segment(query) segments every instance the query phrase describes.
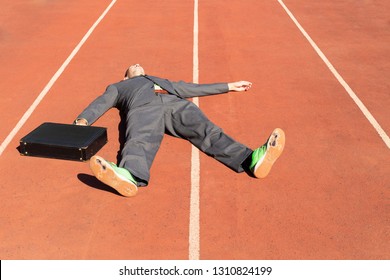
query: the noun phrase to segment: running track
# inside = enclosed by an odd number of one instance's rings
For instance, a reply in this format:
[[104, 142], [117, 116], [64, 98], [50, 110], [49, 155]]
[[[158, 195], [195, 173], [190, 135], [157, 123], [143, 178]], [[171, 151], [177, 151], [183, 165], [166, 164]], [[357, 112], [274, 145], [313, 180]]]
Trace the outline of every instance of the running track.
[[[0, 152], [0, 259], [386, 259], [390, 258], [389, 221], [390, 153], [388, 139], [390, 128], [389, 108], [390, 36], [389, 21], [390, 5], [388, 1], [277, 1], [237, 0], [189, 1], [57, 0], [1, 1], [0, 22], [0, 115], [1, 119], [0, 138], [2, 145]], [[126, 67], [133, 63], [141, 63], [149, 73], [176, 80], [207, 82], [246, 80], [253, 82], [251, 91], [198, 99], [199, 105], [210, 118], [236, 139], [254, 148], [262, 144], [275, 126], [286, 130], [287, 147], [267, 179], [258, 180], [231, 171], [212, 159], [192, 149], [187, 142], [166, 136], [153, 166], [150, 186], [141, 189], [135, 198], [127, 199], [118, 195], [92, 177], [87, 164], [81, 163], [20, 156], [16, 149], [20, 138], [42, 123], [47, 121], [71, 123], [81, 110], [109, 84], [121, 78]], [[95, 124], [108, 128], [109, 142], [98, 154], [114, 161], [118, 148], [118, 112], [111, 110]], [[310, 38], [335, 69], [330, 69], [310, 42]], [[351, 96], [351, 91], [364, 106], [363, 112]], [[367, 112], [374, 118], [381, 130], [367, 118]], [[303, 35], [294, 18], [309, 37]], [[344, 84], [332, 72], [342, 76]]]

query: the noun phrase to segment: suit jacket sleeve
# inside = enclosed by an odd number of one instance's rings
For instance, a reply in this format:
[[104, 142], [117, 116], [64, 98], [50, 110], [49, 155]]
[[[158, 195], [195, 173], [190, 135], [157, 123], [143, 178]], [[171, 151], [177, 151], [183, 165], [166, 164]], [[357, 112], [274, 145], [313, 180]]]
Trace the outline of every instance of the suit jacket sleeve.
[[201, 84], [189, 83], [181, 81], [177, 82], [171, 82], [175, 91], [176, 94], [183, 98], [198, 97], [204, 96], [211, 95], [226, 93], [229, 91], [228, 84], [226, 83]]
[[117, 88], [113, 85], [110, 85], [102, 95], [96, 98], [93, 102], [89, 104], [77, 118], [83, 118], [87, 120], [89, 125], [92, 124], [99, 118], [107, 111], [111, 108], [116, 106], [118, 98], [118, 92]]

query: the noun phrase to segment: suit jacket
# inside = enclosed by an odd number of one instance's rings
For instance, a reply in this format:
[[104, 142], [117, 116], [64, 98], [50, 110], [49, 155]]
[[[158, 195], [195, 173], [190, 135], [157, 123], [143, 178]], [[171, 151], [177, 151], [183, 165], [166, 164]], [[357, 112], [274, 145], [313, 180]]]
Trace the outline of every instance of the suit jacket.
[[78, 117], [86, 119], [89, 125], [93, 123], [109, 109], [115, 107], [125, 113], [133, 108], [139, 107], [147, 104], [153, 100], [156, 95], [154, 89], [155, 84], [159, 85], [162, 89], [166, 90], [170, 94], [175, 95], [179, 98], [187, 98], [218, 94], [229, 92], [227, 83], [200, 84], [188, 83], [183, 81], [175, 82], [153, 76], [138, 76], [109, 85], [104, 93], [93, 101]]

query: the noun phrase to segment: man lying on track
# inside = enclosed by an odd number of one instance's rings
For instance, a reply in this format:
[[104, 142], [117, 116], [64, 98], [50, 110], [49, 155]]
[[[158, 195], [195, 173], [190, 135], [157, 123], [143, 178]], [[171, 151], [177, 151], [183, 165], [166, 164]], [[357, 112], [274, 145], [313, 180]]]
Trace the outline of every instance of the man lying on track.
[[226, 93], [230, 91], [248, 91], [251, 87], [251, 82], [243, 81], [228, 83], [198, 84], [181, 82], [175, 82], [152, 76], [146, 75], [142, 66], [135, 64], [128, 68], [122, 81], [109, 85], [104, 93], [93, 101], [76, 119], [74, 125], [91, 125], [108, 110], [113, 107], [117, 107], [126, 118], [125, 142], [121, 152], [121, 159], [118, 166], [95, 154], [90, 160], [90, 167], [96, 178], [116, 190], [122, 195], [128, 197], [136, 195], [139, 186], [147, 186], [150, 178], [150, 169], [165, 133], [188, 140], [199, 149], [238, 173], [245, 171], [257, 178], [263, 178], [267, 176], [272, 166], [282, 152], [285, 144], [285, 135], [282, 129], [276, 128], [271, 134], [265, 144], [253, 151], [246, 146], [236, 141], [223, 132], [221, 128], [212, 123], [196, 105], [185, 99], [187, 98]]

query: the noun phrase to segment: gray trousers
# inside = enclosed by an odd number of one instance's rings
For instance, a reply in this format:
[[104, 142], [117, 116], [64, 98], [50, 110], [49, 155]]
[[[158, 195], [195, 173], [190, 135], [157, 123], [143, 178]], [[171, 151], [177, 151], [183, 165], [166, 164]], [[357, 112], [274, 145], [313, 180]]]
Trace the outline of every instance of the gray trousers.
[[208, 155], [216, 159], [236, 172], [244, 172], [242, 165], [245, 160], [252, 152], [248, 147], [234, 140], [223, 132], [221, 128], [212, 123], [195, 104], [187, 100], [179, 98], [173, 95], [162, 95], [157, 95], [153, 101], [141, 107], [135, 108], [128, 112], [126, 118], [125, 142], [121, 151], [121, 159], [118, 166], [125, 168], [131, 172], [137, 179], [139, 186], [147, 186], [150, 178], [150, 168], [163, 138], [164, 134], [168, 133], [174, 136], [188, 140], [196, 147]]

